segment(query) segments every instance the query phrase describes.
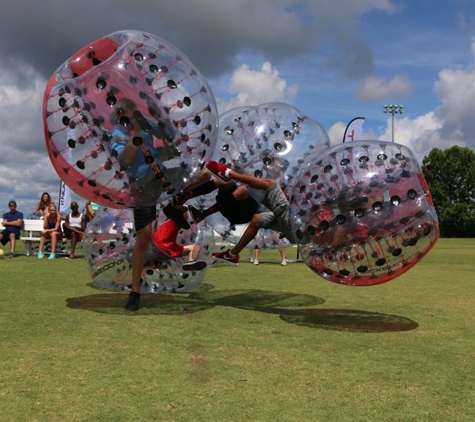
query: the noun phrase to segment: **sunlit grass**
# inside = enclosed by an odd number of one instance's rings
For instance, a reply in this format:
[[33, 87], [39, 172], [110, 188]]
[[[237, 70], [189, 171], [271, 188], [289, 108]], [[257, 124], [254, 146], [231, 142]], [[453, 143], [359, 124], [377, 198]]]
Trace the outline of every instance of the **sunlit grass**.
[[[203, 285], [186, 295], [143, 295], [139, 312], [130, 315], [123, 309], [127, 294], [98, 289], [91, 282], [85, 260], [42, 260], [23, 256], [0, 261], [2, 290], [0, 313], [1, 332], [0, 359], [1, 376], [0, 403], [2, 421], [361, 421], [471, 421], [475, 419], [475, 366], [473, 362], [473, 341], [475, 330], [474, 240], [442, 239], [420, 264], [392, 282], [372, 287], [347, 287], [328, 282], [316, 276], [301, 262], [281, 267], [278, 251], [263, 251], [259, 267], [249, 263], [246, 254], [238, 268], [219, 266], [208, 270]], [[289, 258], [295, 258], [295, 249], [288, 251]]]

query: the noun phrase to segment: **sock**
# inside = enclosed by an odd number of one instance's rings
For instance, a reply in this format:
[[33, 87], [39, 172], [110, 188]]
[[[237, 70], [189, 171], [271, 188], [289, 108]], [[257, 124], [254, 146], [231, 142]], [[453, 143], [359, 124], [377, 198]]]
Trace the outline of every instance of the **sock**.
[[206, 210], [203, 210], [207, 217], [208, 216], [215, 213], [220, 212], [223, 207], [223, 204], [217, 202]]
[[185, 191], [183, 192], [182, 196], [185, 200], [206, 194], [212, 192], [217, 189], [217, 187], [214, 181], [209, 181], [191, 190]]
[[220, 211], [218, 204], [215, 204], [207, 209], [202, 211], [202, 217], [203, 219], [215, 213]]

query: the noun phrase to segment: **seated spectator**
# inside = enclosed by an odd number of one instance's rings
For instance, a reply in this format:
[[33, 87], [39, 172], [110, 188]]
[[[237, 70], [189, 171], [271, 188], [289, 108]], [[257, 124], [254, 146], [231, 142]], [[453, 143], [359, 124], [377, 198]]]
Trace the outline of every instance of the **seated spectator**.
[[0, 234], [0, 242], [4, 247], [10, 240], [10, 252], [9, 257], [10, 259], [14, 258], [14, 254], [16, 242], [16, 239], [19, 239], [22, 226], [23, 226], [23, 214], [16, 209], [17, 205], [15, 200], [11, 199], [8, 204], [9, 208], [9, 212], [4, 214], [2, 224], [5, 228]]
[[35, 208], [35, 215], [44, 216], [45, 212], [45, 210], [47, 210], [49, 206], [52, 202], [50, 194], [46, 192], [44, 192], [41, 196], [41, 197]]
[[97, 210], [99, 209], [99, 205], [88, 200], [86, 203], [86, 216], [85, 214], [86, 223], [89, 223], [96, 215]]
[[77, 202], [73, 201], [70, 205], [71, 211], [65, 218], [63, 225], [64, 234], [66, 238], [71, 240], [71, 249], [69, 257], [70, 259], [74, 259], [74, 255], [77, 242], [80, 242], [83, 238], [84, 233], [86, 226], [86, 217], [78, 211], [79, 207]]
[[53, 203], [49, 205], [47, 210], [47, 214], [44, 219], [44, 229], [41, 233], [41, 235], [38, 256], [41, 260], [44, 256], [43, 250], [46, 239], [51, 239], [51, 244], [52, 250], [50, 255], [48, 259], [55, 259], [56, 257], [55, 253], [56, 247], [58, 240], [61, 241], [63, 234], [61, 227], [61, 215], [57, 211], [56, 205]]

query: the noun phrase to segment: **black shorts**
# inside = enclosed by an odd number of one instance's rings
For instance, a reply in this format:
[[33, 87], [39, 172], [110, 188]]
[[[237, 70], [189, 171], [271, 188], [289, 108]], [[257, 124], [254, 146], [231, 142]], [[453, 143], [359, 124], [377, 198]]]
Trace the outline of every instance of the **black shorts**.
[[[258, 203], [250, 196], [246, 199], [242, 201], [236, 200], [232, 195], [232, 201], [227, 203], [220, 211], [223, 216], [228, 219], [231, 225], [241, 224], [245, 224], [250, 222], [254, 214], [258, 213], [259, 209]], [[217, 197], [217, 201], [219, 201], [219, 194]]]
[[10, 241], [10, 234], [14, 233], [15, 235], [15, 239], [19, 239], [19, 234], [8, 228], [5, 228], [1, 233], [3, 236], [2, 240], [0, 241], [2, 245], [6, 246], [5, 245]]
[[156, 218], [156, 206], [144, 207], [133, 209], [135, 229], [137, 232], [145, 227], [149, 224], [154, 222]]

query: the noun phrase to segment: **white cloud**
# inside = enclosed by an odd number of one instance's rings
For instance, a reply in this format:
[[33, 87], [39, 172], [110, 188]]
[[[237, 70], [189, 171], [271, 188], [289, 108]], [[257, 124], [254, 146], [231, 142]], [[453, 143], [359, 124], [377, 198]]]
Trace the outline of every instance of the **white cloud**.
[[37, 201], [43, 191], [49, 191], [53, 199], [57, 199], [59, 190], [59, 178], [54, 170], [46, 150], [43, 132], [42, 115], [42, 103], [46, 81], [34, 73], [33, 68], [26, 71], [30, 76], [30, 83], [23, 88], [9, 83], [10, 76], [8, 72], [2, 72], [0, 76], [0, 115], [9, 117], [2, 120], [0, 127], [0, 185], [0, 197], [3, 201], [0, 205], [0, 210], [7, 210], [7, 200], [14, 197], [17, 201], [19, 210], [28, 213], [34, 210]]
[[[434, 110], [414, 119], [404, 118], [395, 120], [395, 139], [410, 147], [420, 160], [434, 148], [446, 149], [455, 145], [466, 146], [475, 150], [475, 121], [474, 117], [475, 107], [475, 68], [473, 64], [465, 68], [445, 69], [439, 73], [439, 80], [434, 83], [434, 91], [441, 105]], [[388, 119], [388, 128], [383, 135], [383, 139], [390, 139], [390, 123]], [[472, 54], [475, 50], [475, 42], [472, 42]]]
[[[413, 119], [396, 115], [394, 121], [394, 137], [396, 142], [406, 145], [411, 149], [419, 160], [430, 153], [433, 148], [446, 149], [455, 145], [466, 146], [475, 150], [475, 121], [474, 117], [475, 107], [475, 65], [471, 64], [465, 68], [444, 69], [439, 72], [439, 78], [434, 84], [434, 92], [440, 104], [435, 109]], [[395, 89], [399, 86], [400, 92], [408, 84], [402, 83], [384, 84], [377, 79], [365, 84], [366, 93], [376, 91], [389, 92], [391, 88]], [[381, 129], [378, 139], [391, 141], [392, 135], [392, 118], [388, 117], [386, 126]], [[341, 132], [341, 124], [331, 127], [330, 132]], [[472, 43], [471, 49], [475, 61], [475, 39]]]
[[328, 131], [328, 133], [331, 143], [332, 146], [334, 146], [342, 143], [345, 130], [347, 126], [347, 123], [344, 123], [340, 121], [332, 125], [332, 126]]
[[[430, 112], [426, 114], [413, 119], [407, 117], [395, 119], [394, 126], [394, 138], [395, 142], [403, 144], [411, 149], [419, 161], [435, 147], [444, 149], [449, 146], [440, 136], [440, 131], [443, 122], [436, 117], [434, 112]], [[392, 137], [391, 120], [390, 117], [387, 121], [388, 125], [380, 139], [390, 142]]]
[[403, 98], [413, 93], [414, 87], [410, 80], [406, 77], [402, 75], [395, 75], [390, 81], [386, 82], [383, 78], [379, 78], [372, 76], [365, 78], [358, 83], [355, 90], [355, 95], [358, 100], [365, 101], [371, 101], [389, 98]]
[[459, 69], [453, 70], [448, 69], [444, 70], [439, 73], [439, 81], [435, 83], [434, 91], [442, 104], [436, 111], [438, 117], [444, 121], [450, 131], [458, 127], [462, 130], [464, 134], [473, 138], [473, 129], [475, 129], [475, 123], [473, 118], [475, 102], [475, 67], [471, 67], [463, 70]]
[[230, 100], [219, 99], [217, 100], [219, 112], [221, 114], [231, 109], [242, 106], [252, 106], [262, 104], [268, 102], [283, 102], [288, 104], [292, 104], [299, 89], [297, 85], [288, 85], [286, 81], [280, 76], [279, 71], [268, 62], [264, 62], [260, 70], [255, 71], [250, 69], [249, 65], [243, 64], [237, 68], [231, 78], [228, 88], [228, 92], [233, 96]]
[[[395, 76], [384, 78], [369, 76], [383, 58], [373, 61], [373, 42], [367, 43], [361, 31], [373, 21], [362, 19], [365, 14], [394, 15], [401, 11], [399, 3], [389, 0], [323, 0], [316, 2], [285, 0], [265, 0], [234, 2], [202, 0], [194, 13], [182, 13], [190, 7], [190, 0], [180, 0], [174, 3], [139, 0], [132, 7], [129, 2], [117, 1], [112, 11], [106, 5], [88, 0], [74, 7], [58, 0], [39, 2], [27, 1], [28, 8], [21, 2], [7, 2], [5, 12], [0, 17], [3, 38], [0, 44], [0, 149], [0, 197], [4, 202], [12, 196], [20, 199], [24, 210], [32, 208], [43, 190], [57, 197], [59, 179], [49, 161], [43, 137], [41, 111], [45, 79], [37, 75], [49, 75], [61, 62], [79, 48], [105, 34], [141, 23], [141, 29], [164, 37], [184, 51], [207, 77], [215, 77], [221, 84], [218, 106], [220, 113], [244, 105], [256, 105], [272, 101], [295, 104], [307, 90], [301, 76], [307, 74], [318, 75], [307, 88], [315, 97], [308, 101], [309, 108], [300, 110], [307, 114], [320, 114], [332, 122], [352, 113], [353, 108], [362, 109], [361, 103], [348, 101], [350, 85], [338, 76], [348, 74], [365, 77], [356, 87], [354, 94], [359, 101], [395, 100], [414, 94], [417, 75], [409, 73], [415, 57], [402, 54], [398, 63], [406, 67]], [[432, 86], [438, 102], [426, 107], [419, 117], [397, 116], [395, 120], [395, 139], [410, 147], [420, 159], [435, 147], [444, 149], [455, 144], [475, 148], [475, 69], [473, 65], [462, 67], [454, 66], [441, 70], [437, 82], [432, 74], [423, 81], [426, 86]], [[8, 17], [18, 14], [18, 9], [41, 19], [29, 19], [33, 22], [17, 37], [9, 37], [16, 23]], [[441, 47], [440, 38], [432, 41], [438, 48], [431, 52], [422, 51], [419, 56], [438, 68], [449, 65], [434, 61], [434, 53], [445, 60], [450, 51]], [[383, 126], [365, 131], [363, 138], [391, 140], [391, 116]], [[346, 123], [339, 121], [328, 130], [333, 144], [341, 142]], [[71, 13], [80, 21], [96, 22], [91, 31], [82, 31], [69, 25]], [[278, 71], [293, 63], [303, 64], [291, 68], [293, 77], [285, 77]], [[473, 19], [466, 13], [460, 21], [465, 28], [473, 27]], [[51, 22], [46, 15], [54, 8], [55, 31], [46, 31]], [[428, 28], [418, 25], [411, 38], [423, 32], [426, 41]], [[426, 105], [428, 94], [421, 102], [415, 95], [407, 101], [407, 109], [411, 108], [410, 100]], [[331, 91], [331, 98], [326, 97], [327, 85], [337, 87]], [[112, 14], [113, 19], [104, 20], [102, 10]], [[241, 61], [249, 64], [235, 65], [237, 57], [248, 57]], [[475, 61], [475, 38], [470, 53]], [[249, 56], [263, 64], [257, 67]], [[467, 57], [467, 47], [459, 56]], [[372, 117], [380, 122], [381, 112], [378, 117]], [[10, 75], [6, 69], [15, 69]], [[367, 124], [372, 120], [368, 113]], [[407, 9], [414, 9], [408, 2]], [[0, 210], [6, 207], [0, 202]]]

